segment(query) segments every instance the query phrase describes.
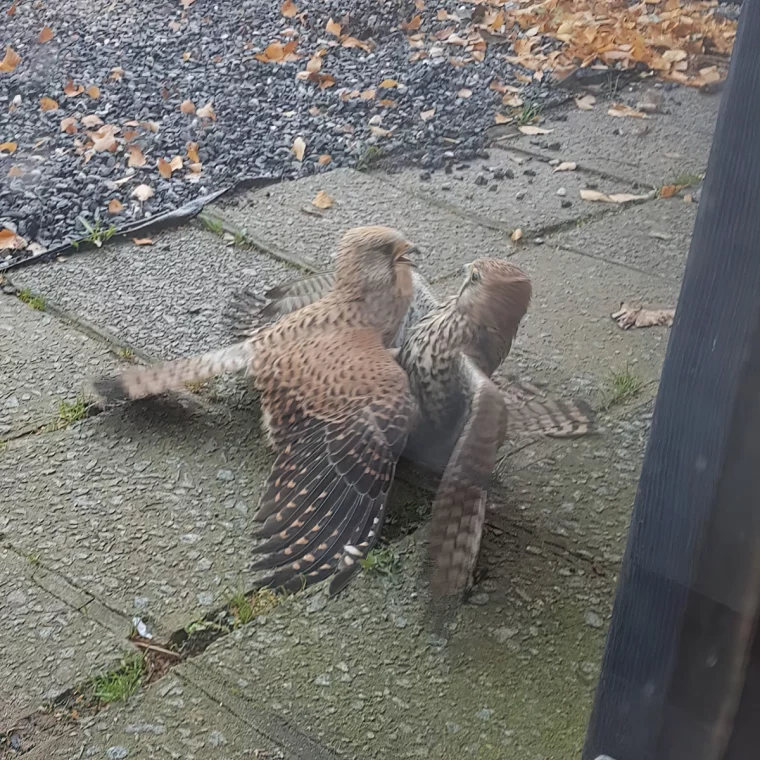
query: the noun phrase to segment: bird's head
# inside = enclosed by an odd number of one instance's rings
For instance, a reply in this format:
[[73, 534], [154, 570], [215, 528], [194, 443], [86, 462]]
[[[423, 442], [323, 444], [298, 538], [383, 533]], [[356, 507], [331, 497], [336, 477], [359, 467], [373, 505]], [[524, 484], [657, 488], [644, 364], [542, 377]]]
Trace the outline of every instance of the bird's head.
[[364, 292], [380, 290], [394, 286], [410, 297], [412, 290], [412, 279], [411, 270], [415, 265], [409, 256], [416, 251], [416, 247], [411, 243], [397, 230], [381, 226], [367, 226], [350, 229], [344, 235], [341, 241], [337, 258], [337, 283], [352, 285], [358, 282]]
[[463, 271], [464, 278], [457, 297], [457, 308], [478, 325], [509, 334], [513, 336], [521, 320], [527, 311], [532, 293], [531, 282], [527, 275], [515, 265], [502, 260], [490, 258], [482, 258], [464, 266]]

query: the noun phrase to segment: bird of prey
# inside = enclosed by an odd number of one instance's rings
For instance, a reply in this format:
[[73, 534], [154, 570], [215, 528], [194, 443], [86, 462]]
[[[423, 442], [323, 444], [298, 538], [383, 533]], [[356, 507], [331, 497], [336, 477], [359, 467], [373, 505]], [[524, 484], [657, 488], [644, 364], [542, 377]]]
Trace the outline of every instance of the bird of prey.
[[[429, 551], [433, 562], [432, 589], [435, 596], [459, 597], [469, 586], [479, 550], [485, 516], [487, 489], [499, 449], [508, 433], [541, 433], [557, 437], [573, 437], [587, 433], [591, 422], [585, 410], [576, 404], [532, 398], [528, 390], [516, 383], [510, 395], [504, 395], [490, 378], [508, 354], [519, 325], [528, 308], [532, 290], [529, 278], [515, 265], [499, 259], [479, 259], [463, 268], [463, 278], [458, 294], [438, 304], [423, 276], [414, 271], [414, 298], [392, 346], [407, 375], [420, 412], [417, 425], [412, 431], [403, 456], [442, 474], [434, 501]], [[238, 335], [246, 335], [314, 302], [333, 286], [334, 272], [323, 272], [288, 282], [267, 292], [268, 305], [245, 291], [233, 298], [227, 315]]]
[[351, 229], [341, 240], [334, 282], [323, 298], [251, 334], [247, 339], [221, 351], [150, 367], [129, 369], [116, 378], [104, 378], [94, 384], [95, 392], [107, 401], [142, 398], [225, 372], [247, 372], [260, 394], [264, 420], [277, 455], [256, 515], [266, 555], [256, 565], [271, 572], [267, 584], [293, 591], [332, 576], [330, 592], [340, 591], [358, 567], [357, 560], [375, 544], [381, 528], [395, 468], [417, 415], [407, 376], [388, 350], [409, 307], [413, 291], [411, 252], [414, 247], [399, 232], [382, 226]]

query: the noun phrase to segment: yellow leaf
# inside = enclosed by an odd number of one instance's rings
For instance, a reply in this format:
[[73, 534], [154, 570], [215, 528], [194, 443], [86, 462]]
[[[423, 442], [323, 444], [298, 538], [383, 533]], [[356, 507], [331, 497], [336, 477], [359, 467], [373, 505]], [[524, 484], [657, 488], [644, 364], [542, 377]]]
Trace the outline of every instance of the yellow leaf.
[[188, 159], [193, 163], [200, 163], [200, 159], [198, 153], [199, 147], [197, 143], [193, 142], [188, 142], [186, 146], [187, 154]]
[[193, 114], [197, 111], [194, 104], [191, 100], [187, 99], [181, 103], [180, 107], [180, 111], [185, 114]]
[[513, 232], [510, 237], [513, 242], [518, 242], [523, 236], [523, 232], [520, 228], [516, 228]]
[[295, 155], [298, 161], [302, 161], [304, 157], [306, 148], [306, 144], [303, 138], [299, 136], [295, 140], [292, 147], [292, 151]]
[[0, 153], [6, 152], [8, 155], [13, 154], [17, 150], [18, 144], [15, 142], [5, 142], [0, 144]]
[[38, 38], [38, 42], [42, 44], [46, 43], [53, 39], [54, 35], [53, 31], [49, 26], [45, 26], [41, 31]]
[[330, 18], [326, 26], [326, 33], [339, 37], [341, 33], [341, 25], [337, 23], [331, 18]]
[[323, 209], [329, 209], [333, 204], [333, 199], [324, 191], [319, 191], [315, 197], [312, 201], [312, 205], [318, 208]]
[[390, 89], [398, 87], [398, 81], [391, 79], [384, 79], [379, 85], [380, 88], [386, 89]]
[[98, 99], [100, 96], [100, 92], [99, 88], [95, 85], [90, 85], [84, 92], [92, 99]]
[[577, 170], [577, 166], [576, 162], [561, 162], [554, 170], [554, 172], [573, 171]]
[[434, 108], [421, 112], [420, 116], [422, 120], [426, 122], [433, 118], [435, 114], [435, 108]]
[[139, 168], [145, 166], [146, 160], [144, 155], [139, 147], [135, 145], [129, 145], [127, 151], [129, 156], [128, 161], [128, 167], [135, 167]]
[[577, 107], [581, 110], [592, 110], [596, 101], [595, 96], [589, 94], [582, 97], [575, 98], [575, 103]]
[[58, 108], [58, 103], [54, 100], [50, 98], [44, 97], [40, 99], [40, 108], [43, 112], [57, 110]]
[[213, 109], [212, 105], [212, 101], [197, 110], [197, 115], [202, 118], [209, 118], [213, 121], [216, 121], [216, 115]]
[[471, 89], [463, 88], [457, 92], [457, 97], [462, 99], [466, 99], [470, 97], [471, 97], [472, 93]]
[[65, 95], [71, 98], [76, 97], [84, 92], [84, 87], [80, 85], [75, 85], [72, 79], [69, 79], [67, 83], [63, 89]]
[[114, 215], [119, 214], [123, 209], [123, 205], [121, 201], [117, 199], [112, 199], [108, 204], [108, 210], [109, 214]]
[[292, 0], [286, 0], [282, 4], [280, 8], [280, 12], [284, 17], [291, 18], [295, 16], [298, 12], [297, 6], [295, 4]]
[[0, 231], [0, 250], [10, 249], [13, 250], [19, 250], [25, 248], [27, 244], [25, 239], [18, 235], [14, 232], [6, 228], [2, 228]]
[[150, 238], [133, 238], [133, 241], [137, 246], [152, 245], [154, 241]]
[[523, 134], [531, 136], [536, 135], [543, 135], [551, 133], [554, 130], [550, 129], [546, 129], [535, 126], [529, 125], [519, 126], [518, 129]]
[[141, 184], [134, 189], [132, 193], [132, 197], [136, 198], [139, 202], [144, 202], [154, 195], [154, 190], [149, 186], [145, 184]]
[[10, 46], [6, 46], [5, 54], [0, 64], [0, 72], [8, 73], [12, 73], [20, 62], [21, 58]]
[[318, 164], [324, 166], [330, 164], [332, 160], [331, 156], [328, 154], [321, 154], [318, 160]]

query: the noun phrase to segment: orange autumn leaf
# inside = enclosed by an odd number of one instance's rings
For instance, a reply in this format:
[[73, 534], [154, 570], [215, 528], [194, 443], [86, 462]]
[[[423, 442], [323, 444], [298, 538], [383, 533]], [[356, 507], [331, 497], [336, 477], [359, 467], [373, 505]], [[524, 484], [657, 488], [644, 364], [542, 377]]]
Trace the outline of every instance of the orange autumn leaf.
[[76, 133], [77, 129], [77, 122], [75, 117], [67, 117], [62, 119], [60, 123], [60, 131], [68, 134], [72, 134]]
[[198, 153], [199, 147], [197, 143], [193, 142], [188, 142], [186, 146], [186, 150], [188, 159], [193, 163], [200, 163], [200, 159]]
[[117, 199], [112, 199], [108, 204], [108, 214], [115, 215], [119, 213], [123, 210], [123, 205], [121, 201]]
[[47, 97], [40, 98], [40, 109], [44, 112], [56, 110], [59, 108], [57, 101]]
[[132, 238], [134, 243], [138, 246], [153, 245], [154, 241], [150, 238], [140, 238], [134, 237], [136, 238]]
[[0, 143], [0, 154], [6, 153], [9, 155], [15, 153], [17, 149], [18, 145], [16, 142], [12, 142], [8, 142]]
[[170, 163], [163, 158], [159, 158], [157, 162], [157, 166], [159, 173], [163, 179], [170, 179], [172, 175], [172, 171]]
[[336, 22], [331, 18], [330, 18], [326, 26], [326, 32], [337, 37], [341, 36], [341, 25]]
[[98, 99], [100, 96], [100, 92], [99, 88], [95, 85], [89, 85], [85, 91], [86, 94], [92, 99]]
[[4, 250], [8, 249], [15, 250], [20, 250], [26, 248], [26, 240], [11, 230], [3, 227], [0, 231], [0, 250]]
[[283, 16], [289, 18], [295, 17], [298, 12], [297, 6], [295, 4], [292, 0], [285, 0], [280, 7], [280, 11]]
[[5, 54], [0, 64], [0, 72], [8, 73], [12, 73], [20, 62], [22, 57], [16, 53], [10, 46], [6, 46]]
[[212, 105], [211, 101], [202, 107], [197, 110], [197, 115], [202, 118], [208, 118], [212, 120], [212, 121], [216, 121], [216, 115], [214, 111]]
[[41, 31], [38, 38], [38, 42], [42, 44], [46, 43], [53, 39], [54, 35], [53, 31], [49, 26], [45, 26]]
[[128, 159], [128, 167], [134, 167], [139, 168], [145, 166], [146, 160], [142, 150], [136, 145], [130, 145], [127, 147]]
[[184, 114], [193, 114], [197, 111], [194, 104], [191, 100], [187, 99], [181, 103], [180, 107], [180, 111]]
[[23, 176], [24, 172], [20, 167], [15, 166], [10, 168], [8, 173], [8, 177], [15, 178]]
[[422, 21], [422, 17], [420, 15], [416, 15], [408, 22], [404, 22], [400, 24], [401, 29], [408, 32], [411, 31], [415, 31], [419, 29], [421, 25]]
[[84, 92], [84, 87], [80, 85], [75, 85], [72, 79], [69, 79], [67, 83], [63, 88], [64, 94], [68, 97], [72, 98], [78, 96]]

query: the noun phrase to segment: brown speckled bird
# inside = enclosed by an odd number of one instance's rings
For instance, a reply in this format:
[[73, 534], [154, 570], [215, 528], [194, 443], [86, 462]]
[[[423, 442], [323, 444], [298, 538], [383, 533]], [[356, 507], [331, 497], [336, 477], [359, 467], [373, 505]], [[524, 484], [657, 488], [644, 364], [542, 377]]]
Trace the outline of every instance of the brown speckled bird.
[[247, 371], [260, 394], [264, 420], [277, 456], [255, 519], [263, 522], [257, 534], [267, 540], [256, 549], [264, 555], [253, 568], [270, 571], [264, 583], [292, 590], [332, 577], [330, 593], [340, 591], [358, 567], [357, 562], [377, 540], [397, 462], [416, 419], [416, 407], [406, 375], [388, 350], [409, 307], [413, 290], [411, 262], [407, 257], [414, 247], [397, 231], [380, 226], [351, 229], [341, 241], [334, 284], [323, 298], [250, 335], [245, 341], [212, 354], [165, 363], [154, 368], [133, 369], [95, 384], [95, 391], [107, 400], [146, 397], [224, 372]]
[[[468, 587], [479, 551], [485, 514], [487, 487], [505, 434], [539, 433], [557, 437], [574, 437], [588, 433], [591, 424], [587, 413], [580, 405], [546, 399], [538, 401], [527, 387], [514, 383], [506, 396], [489, 378], [506, 357], [531, 297], [531, 283], [518, 267], [498, 259], [480, 259], [464, 267], [464, 278], [457, 295], [439, 305], [423, 277], [414, 271], [414, 299], [392, 346], [399, 351], [398, 360], [407, 373], [421, 414], [403, 455], [443, 474], [434, 502], [430, 541], [433, 570], [432, 587], [436, 596], [458, 595]], [[266, 293], [273, 301], [263, 308], [260, 300], [243, 293], [233, 301], [229, 316], [237, 322], [238, 334], [244, 334], [314, 301], [333, 285], [334, 273], [325, 272], [291, 281]]]

